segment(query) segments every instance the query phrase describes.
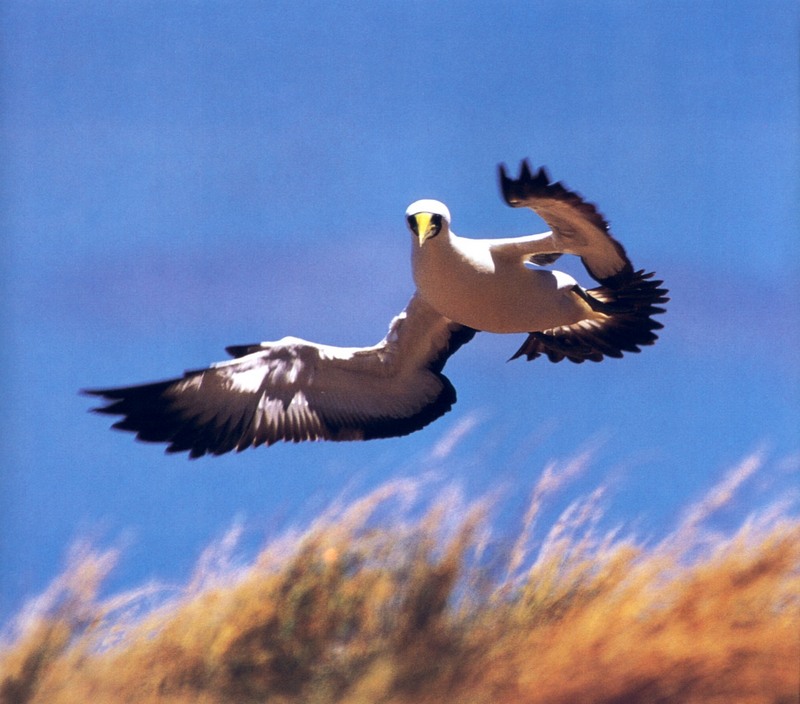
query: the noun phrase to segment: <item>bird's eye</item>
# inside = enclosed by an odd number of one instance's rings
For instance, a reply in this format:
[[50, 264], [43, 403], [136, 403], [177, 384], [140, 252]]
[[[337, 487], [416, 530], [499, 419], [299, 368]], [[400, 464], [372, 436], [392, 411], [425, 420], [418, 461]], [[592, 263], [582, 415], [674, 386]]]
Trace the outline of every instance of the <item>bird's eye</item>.
[[413, 233], [418, 234], [418, 222], [414, 216], [407, 216], [407, 222], [409, 227]]

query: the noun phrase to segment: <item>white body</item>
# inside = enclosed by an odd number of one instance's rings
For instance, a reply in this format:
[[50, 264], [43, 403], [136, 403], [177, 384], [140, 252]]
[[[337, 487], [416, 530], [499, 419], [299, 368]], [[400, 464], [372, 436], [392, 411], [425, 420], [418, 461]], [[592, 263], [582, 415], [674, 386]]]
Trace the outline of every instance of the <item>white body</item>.
[[421, 247], [412, 237], [412, 268], [418, 294], [442, 315], [456, 322], [479, 330], [496, 333], [515, 333], [539, 331], [563, 325], [569, 325], [593, 316], [591, 309], [573, 290], [576, 280], [562, 272], [531, 268], [524, 261], [537, 250], [536, 243], [545, 241], [549, 236], [510, 238], [501, 240], [461, 238], [444, 226], [439, 234], [430, 238]]

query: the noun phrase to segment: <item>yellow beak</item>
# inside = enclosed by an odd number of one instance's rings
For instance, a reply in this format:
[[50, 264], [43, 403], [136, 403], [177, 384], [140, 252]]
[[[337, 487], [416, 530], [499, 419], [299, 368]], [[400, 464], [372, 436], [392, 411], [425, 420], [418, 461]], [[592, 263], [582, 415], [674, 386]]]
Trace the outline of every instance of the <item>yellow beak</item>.
[[417, 223], [417, 229], [419, 241], [419, 245], [422, 246], [427, 239], [433, 234], [431, 225], [432, 213], [419, 213], [414, 216]]

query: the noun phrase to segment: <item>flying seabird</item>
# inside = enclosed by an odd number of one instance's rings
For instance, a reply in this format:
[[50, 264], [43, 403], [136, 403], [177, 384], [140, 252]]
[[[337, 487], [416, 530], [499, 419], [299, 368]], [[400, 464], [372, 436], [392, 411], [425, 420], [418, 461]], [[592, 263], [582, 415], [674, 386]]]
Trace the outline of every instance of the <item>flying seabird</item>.
[[[363, 440], [405, 435], [420, 429], [449, 411], [456, 400], [456, 391], [442, 371], [449, 357], [478, 332], [528, 334], [512, 358], [545, 356], [551, 361], [596, 362], [653, 344], [662, 325], [651, 317], [664, 312], [667, 291], [653, 274], [634, 269], [622, 245], [611, 236], [607, 222], [593, 205], [549, 177], [544, 167], [533, 173], [525, 160], [516, 179], [509, 177], [503, 164], [499, 168], [501, 193], [508, 206], [531, 208], [552, 228], [544, 234], [496, 239], [467, 239], [452, 233], [450, 211], [439, 200], [419, 200], [409, 206], [405, 216], [412, 235], [412, 267], [416, 290], [404, 311], [394, 318], [384, 339], [370, 348], [343, 348], [292, 338], [226, 348], [233, 358], [170, 380], [128, 387], [86, 390], [109, 403], [95, 412], [122, 417], [112, 427], [136, 433], [138, 440], [167, 443], [168, 453], [187, 452], [192, 459], [282, 441], [335, 440]], [[566, 273], [543, 268], [565, 253], [580, 257], [589, 275], [600, 285], [587, 291]]]

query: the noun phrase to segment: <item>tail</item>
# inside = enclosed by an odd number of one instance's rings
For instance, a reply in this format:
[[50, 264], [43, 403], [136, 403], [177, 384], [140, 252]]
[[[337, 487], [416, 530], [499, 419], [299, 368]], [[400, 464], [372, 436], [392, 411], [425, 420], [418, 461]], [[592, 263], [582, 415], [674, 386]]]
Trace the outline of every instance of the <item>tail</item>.
[[581, 294], [598, 315], [573, 324], [530, 333], [524, 343], [510, 359], [515, 359], [524, 355], [530, 361], [544, 354], [554, 363], [567, 359], [578, 364], [587, 360], [598, 362], [606, 357], [621, 358], [625, 352], [638, 353], [641, 347], [654, 344], [658, 337], [654, 331], [661, 329], [663, 325], [651, 317], [666, 312], [661, 305], [668, 301], [668, 290], [662, 287], [664, 281], [652, 279], [654, 272], [646, 273], [639, 269], [623, 282], [613, 287], [602, 285]]

